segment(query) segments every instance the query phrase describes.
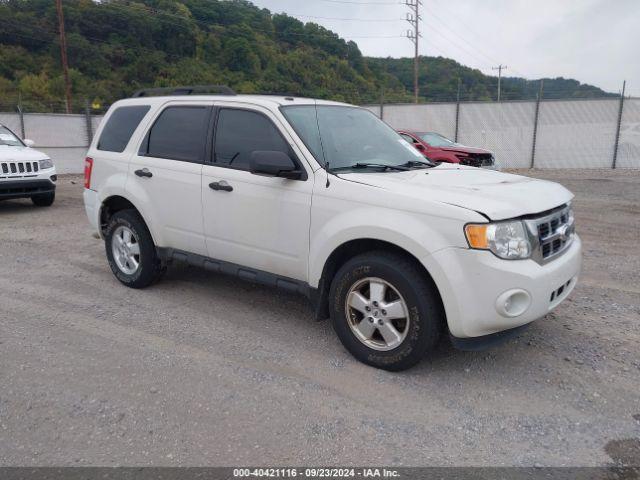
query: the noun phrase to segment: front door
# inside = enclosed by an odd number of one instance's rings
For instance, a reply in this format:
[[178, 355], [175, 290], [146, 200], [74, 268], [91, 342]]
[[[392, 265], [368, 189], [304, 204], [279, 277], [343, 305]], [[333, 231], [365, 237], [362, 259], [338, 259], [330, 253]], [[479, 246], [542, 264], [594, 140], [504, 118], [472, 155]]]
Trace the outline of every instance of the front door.
[[[312, 181], [307, 177], [309, 168], [299, 159], [301, 154], [286, 131], [279, 127], [279, 120], [269, 111], [256, 106], [239, 107], [220, 105], [218, 109], [211, 162], [203, 166], [202, 183], [202, 198], [205, 236], [209, 257], [303, 281], [307, 281], [307, 266], [309, 247], [309, 233], [312, 187]], [[252, 174], [249, 170], [251, 153], [258, 150], [281, 151], [293, 158], [304, 172], [303, 180], [293, 180]]]

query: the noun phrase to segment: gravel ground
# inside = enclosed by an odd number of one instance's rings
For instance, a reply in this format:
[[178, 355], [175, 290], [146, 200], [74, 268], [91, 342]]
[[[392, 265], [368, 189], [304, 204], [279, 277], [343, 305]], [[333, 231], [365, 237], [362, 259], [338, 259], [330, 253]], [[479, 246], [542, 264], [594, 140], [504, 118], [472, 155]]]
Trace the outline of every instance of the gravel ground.
[[454, 466], [502, 465], [591, 466], [622, 462], [640, 464], [640, 252], [640, 172], [584, 171], [533, 171], [526, 174], [559, 181], [575, 192], [577, 225], [584, 242], [584, 273], [571, 297], [554, 312], [505, 345], [481, 353], [457, 352], [445, 342], [416, 368], [400, 374], [379, 371], [356, 362], [340, 345], [328, 322], [314, 322], [305, 299], [184, 266], [173, 266], [161, 283], [142, 291], [127, 289], [116, 282], [107, 265], [102, 243], [91, 237], [81, 201], [81, 178], [63, 175], [56, 204], [48, 209], [34, 208], [29, 201], [0, 202], [0, 465], [357, 465]]

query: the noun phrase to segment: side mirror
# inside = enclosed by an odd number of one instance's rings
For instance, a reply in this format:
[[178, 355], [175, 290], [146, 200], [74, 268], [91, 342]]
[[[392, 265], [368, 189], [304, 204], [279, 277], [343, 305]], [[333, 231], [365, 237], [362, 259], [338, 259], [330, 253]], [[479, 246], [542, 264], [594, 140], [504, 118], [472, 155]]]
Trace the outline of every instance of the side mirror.
[[302, 172], [298, 170], [293, 160], [286, 154], [280, 151], [252, 151], [250, 159], [250, 172], [254, 174], [286, 178], [294, 180], [301, 178]]
[[414, 144], [414, 145], [416, 149], [422, 152], [423, 152], [427, 149], [422, 144], [418, 143]]
[[32, 147], [36, 144], [35, 143], [33, 140], [29, 139], [24, 139], [23, 141], [26, 146], [28, 147]]

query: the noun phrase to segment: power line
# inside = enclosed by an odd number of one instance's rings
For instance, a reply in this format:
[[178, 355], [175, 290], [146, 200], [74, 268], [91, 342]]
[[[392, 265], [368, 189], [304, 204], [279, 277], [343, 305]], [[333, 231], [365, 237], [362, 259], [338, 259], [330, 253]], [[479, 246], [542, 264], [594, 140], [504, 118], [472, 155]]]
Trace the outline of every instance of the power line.
[[[448, 26], [443, 20], [430, 10], [430, 15], [438, 19], [442, 25], [453, 33], [462, 40], [473, 48], [492, 63], [500, 63], [496, 59], [486, 54], [471, 42], [467, 41], [463, 36], [458, 33], [459, 29], [455, 30]], [[487, 35], [481, 35], [472, 27], [467, 23], [457, 14], [450, 9], [446, 2], [444, 4], [438, 0], [435, 1], [437, 3], [452, 14], [455, 18], [456, 23], [460, 23], [465, 27], [463, 31], [471, 33], [480, 39], [486, 40]], [[512, 67], [511, 70], [513, 71], [522, 77], [526, 77], [528, 76]]]
[[[461, 45], [437, 28], [431, 25], [427, 25], [429, 29], [434, 31], [449, 42], [449, 44], [455, 47], [460, 51], [465, 53], [471, 57], [469, 58], [475, 59], [476, 55]], [[483, 65], [489, 68], [491, 64], [482, 62], [476, 62], [476, 64]], [[430, 38], [435, 38], [435, 35]], [[470, 62], [464, 62], [468, 64]], [[433, 42], [431, 40], [430, 44]]]
[[[212, 22], [200, 19], [196, 17], [187, 17], [163, 10], [153, 8], [136, 4], [129, 4], [127, 0], [123, 2], [114, 2], [106, 4], [110, 8], [122, 9], [142, 11], [156, 15], [162, 15], [171, 17], [185, 21], [191, 21], [208, 27], [215, 26], [220, 26], [227, 27], [231, 25], [227, 24]], [[318, 37], [327, 38], [333, 35], [339, 38], [351, 39], [390, 38], [402, 38], [402, 35], [362, 35], [346, 36], [342, 37], [331, 31], [330, 34], [319, 33], [297, 32], [287, 32], [287, 35], [306, 37]], [[172, 22], [159, 16], [157, 19], [166, 23], [177, 26], [187, 27], [183, 24]], [[262, 29], [251, 27], [252, 31], [270, 34], [275, 33], [272, 30]]]
[[[452, 28], [447, 25], [442, 19], [430, 10], [429, 11], [429, 17], [435, 19], [438, 23], [438, 25], [446, 29], [453, 35], [462, 41], [471, 48], [477, 52], [482, 56], [489, 61], [489, 65], [490, 64], [498, 63], [498, 61], [490, 56], [486, 54], [475, 45], [467, 40], [461, 35]], [[429, 24], [429, 28], [435, 29], [436, 28], [430, 25]]]
[[328, 17], [318, 16], [304, 15], [300, 14], [286, 13], [288, 15], [294, 17], [299, 17], [315, 19], [331, 20], [344, 21], [351, 21], [368, 22], [366, 23], [373, 22], [398, 22], [405, 20], [401, 18], [393, 19], [373, 19], [351, 18]]
[[342, 0], [319, 0], [322, 1], [332, 3], [350, 4], [361, 5], [397, 5], [401, 3], [399, 2], [372, 2], [366, 1], [362, 2], [358, 1]]

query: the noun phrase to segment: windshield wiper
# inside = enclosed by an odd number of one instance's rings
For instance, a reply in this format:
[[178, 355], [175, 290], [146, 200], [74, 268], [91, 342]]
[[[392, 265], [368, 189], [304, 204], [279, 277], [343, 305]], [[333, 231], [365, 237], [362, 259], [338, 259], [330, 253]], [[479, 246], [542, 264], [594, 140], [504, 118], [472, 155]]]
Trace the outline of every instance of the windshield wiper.
[[411, 160], [403, 164], [402, 165], [402, 166], [412, 168], [410, 167], [422, 166], [426, 166], [430, 168], [432, 168], [436, 166], [436, 164], [430, 161], [424, 162], [426, 161]]
[[337, 167], [332, 168], [331, 171], [334, 171], [348, 169], [353, 169], [376, 168], [382, 168], [385, 170], [389, 169], [394, 170], [403, 171], [407, 171], [410, 169], [401, 165], [392, 165], [377, 163], [373, 163], [359, 162], [352, 165]]

